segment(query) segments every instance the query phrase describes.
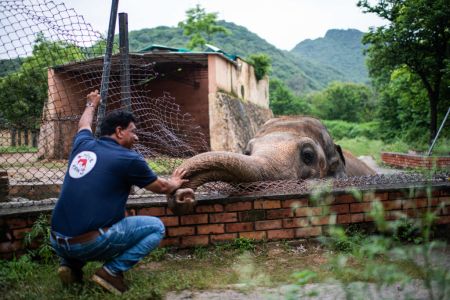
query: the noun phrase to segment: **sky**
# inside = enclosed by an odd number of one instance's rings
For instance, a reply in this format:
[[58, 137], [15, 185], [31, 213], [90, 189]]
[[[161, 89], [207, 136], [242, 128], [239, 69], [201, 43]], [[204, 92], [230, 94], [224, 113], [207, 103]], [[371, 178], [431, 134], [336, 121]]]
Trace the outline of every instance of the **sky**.
[[[148, 0], [119, 0], [119, 12], [124, 12], [128, 14], [129, 31], [160, 26], [177, 26], [178, 22], [184, 20], [186, 10], [198, 4], [209, 12], [218, 12], [218, 20], [225, 20], [245, 27], [278, 48], [285, 50], [291, 50], [297, 44], [306, 39], [314, 39], [323, 37], [328, 29], [356, 29], [366, 32], [369, 27], [377, 27], [387, 23], [373, 14], [364, 14], [361, 9], [356, 6], [357, 0], [164, 0], [160, 1]], [[97, 30], [103, 33], [107, 33], [111, 4], [111, 0], [55, 0], [55, 2], [64, 2], [67, 8], [72, 8]]]

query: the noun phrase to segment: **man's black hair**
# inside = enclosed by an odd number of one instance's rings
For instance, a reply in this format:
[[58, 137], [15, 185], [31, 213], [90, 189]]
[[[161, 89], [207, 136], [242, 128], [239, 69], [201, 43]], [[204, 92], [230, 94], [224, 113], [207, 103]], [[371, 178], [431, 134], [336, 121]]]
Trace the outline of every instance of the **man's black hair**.
[[122, 110], [118, 110], [112, 112], [107, 115], [101, 124], [100, 127], [101, 136], [110, 135], [112, 135], [117, 127], [127, 128], [131, 122], [136, 122], [136, 120], [133, 114], [127, 111]]

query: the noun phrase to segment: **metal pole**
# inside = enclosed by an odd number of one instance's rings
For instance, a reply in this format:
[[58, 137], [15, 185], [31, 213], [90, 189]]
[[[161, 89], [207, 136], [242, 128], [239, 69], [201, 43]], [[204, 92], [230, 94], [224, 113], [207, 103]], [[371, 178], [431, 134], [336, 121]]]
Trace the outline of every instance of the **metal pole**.
[[131, 104], [130, 79], [129, 51], [128, 28], [128, 17], [126, 13], [119, 13], [119, 43], [121, 67], [121, 85], [122, 105], [126, 110], [130, 112], [132, 111]]
[[428, 151], [427, 156], [430, 156], [435, 143], [437, 140], [440, 133], [440, 132], [444, 126], [445, 123], [449, 115], [450, 111], [450, 105], [445, 116], [437, 133]]
[[116, 22], [117, 18], [118, 4], [119, 0], [112, 0], [108, 31], [107, 36], [107, 41], [106, 50], [104, 58], [103, 69], [101, 84], [100, 93], [102, 101], [99, 107], [97, 114], [97, 121], [95, 133], [97, 137], [100, 135], [100, 125], [103, 120], [105, 116], [109, 83], [110, 72], [111, 66], [111, 60], [113, 47], [115, 27]]

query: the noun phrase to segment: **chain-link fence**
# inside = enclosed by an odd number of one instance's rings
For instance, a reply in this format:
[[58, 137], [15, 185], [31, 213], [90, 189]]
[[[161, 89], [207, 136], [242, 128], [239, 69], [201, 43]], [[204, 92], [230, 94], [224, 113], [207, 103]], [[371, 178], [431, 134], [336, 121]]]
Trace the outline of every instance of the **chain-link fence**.
[[[95, 89], [100, 89], [106, 42], [105, 38], [72, 9], [67, 8], [63, 3], [35, 0], [1, 0], [0, 8], [0, 169], [8, 175], [11, 195], [43, 198], [56, 195], [63, 180], [73, 137], [77, 130], [77, 124], [86, 104], [86, 95]], [[147, 85], [160, 75], [155, 69], [155, 63], [143, 55], [129, 54], [129, 86], [124, 88], [122, 64], [116, 39], [113, 47], [106, 112], [124, 108], [123, 98], [128, 97], [131, 101], [131, 109], [136, 116], [140, 140], [136, 147], [148, 160], [154, 170], [161, 175], [167, 175], [185, 158], [208, 149], [208, 144], [192, 117], [181, 109], [168, 93], [153, 98]]]

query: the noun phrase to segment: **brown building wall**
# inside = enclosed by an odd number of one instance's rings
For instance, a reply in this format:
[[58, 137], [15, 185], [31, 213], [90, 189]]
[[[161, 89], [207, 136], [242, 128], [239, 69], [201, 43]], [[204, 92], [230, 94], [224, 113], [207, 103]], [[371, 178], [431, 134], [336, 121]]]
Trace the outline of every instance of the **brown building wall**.
[[188, 113], [193, 116], [195, 123], [200, 126], [209, 146], [210, 135], [209, 128], [208, 99], [208, 85], [207, 68], [194, 71], [190, 74], [181, 74], [178, 80], [170, 77], [168, 79], [162, 78], [157, 79], [148, 84], [146, 88], [150, 97], [161, 97], [168, 92], [170, 96], [175, 98], [175, 101], [180, 107], [183, 112]]

